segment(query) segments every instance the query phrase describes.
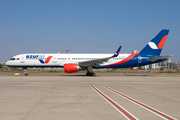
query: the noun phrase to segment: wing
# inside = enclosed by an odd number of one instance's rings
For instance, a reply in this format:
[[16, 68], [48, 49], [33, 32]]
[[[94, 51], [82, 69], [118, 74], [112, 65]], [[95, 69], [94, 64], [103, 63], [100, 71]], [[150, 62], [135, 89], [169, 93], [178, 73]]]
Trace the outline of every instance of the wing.
[[80, 62], [79, 61], [79, 66], [87, 67], [92, 66], [97, 67], [101, 64], [108, 61], [110, 59], [118, 56], [120, 52], [120, 50], [122, 46], [120, 46], [114, 55], [106, 58], [97, 59], [88, 61]]
[[159, 57], [148, 59], [148, 60], [152, 62], [163, 59], [171, 57], [173, 57], [173, 55], [170, 55], [166, 56]]

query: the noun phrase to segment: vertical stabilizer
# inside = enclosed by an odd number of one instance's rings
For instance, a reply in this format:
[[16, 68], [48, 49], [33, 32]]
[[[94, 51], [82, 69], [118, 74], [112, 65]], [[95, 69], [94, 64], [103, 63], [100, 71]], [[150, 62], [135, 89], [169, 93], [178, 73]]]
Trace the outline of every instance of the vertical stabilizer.
[[159, 56], [162, 50], [168, 34], [169, 32], [169, 30], [166, 30], [164, 29], [160, 31], [147, 45], [141, 50], [140, 54], [144, 54], [153, 55]]

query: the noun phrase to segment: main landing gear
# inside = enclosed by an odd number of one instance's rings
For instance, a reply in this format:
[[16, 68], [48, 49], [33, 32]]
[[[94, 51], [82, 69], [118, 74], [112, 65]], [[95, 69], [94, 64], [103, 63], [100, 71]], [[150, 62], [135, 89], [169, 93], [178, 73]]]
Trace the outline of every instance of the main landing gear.
[[28, 68], [24, 68], [24, 75], [27, 76], [28, 76], [27, 69]]
[[95, 76], [95, 73], [91, 73], [90, 72], [86, 73], [86, 76]]
[[92, 66], [86, 68], [87, 70], [86, 76], [95, 76], [95, 73], [92, 72]]

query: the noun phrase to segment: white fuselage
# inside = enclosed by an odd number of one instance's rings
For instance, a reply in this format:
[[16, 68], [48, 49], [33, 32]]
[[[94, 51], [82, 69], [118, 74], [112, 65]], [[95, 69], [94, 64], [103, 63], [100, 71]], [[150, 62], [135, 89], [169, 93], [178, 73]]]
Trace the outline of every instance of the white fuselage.
[[[15, 60], [10, 60], [5, 63], [10, 66], [23, 67], [23, 66], [30, 67], [62, 67], [67, 63], [73, 63], [78, 64], [79, 62], [95, 60], [95, 59], [99, 59], [108, 57], [114, 55], [112, 54], [39, 54], [32, 53], [28, 54], [23, 54], [17, 55], [12, 58]], [[115, 63], [127, 58], [130, 54], [119, 54], [119, 56], [114, 58], [109, 59], [108, 61], [101, 64], [101, 66], [102, 66]], [[49, 58], [48, 60], [48, 56]]]

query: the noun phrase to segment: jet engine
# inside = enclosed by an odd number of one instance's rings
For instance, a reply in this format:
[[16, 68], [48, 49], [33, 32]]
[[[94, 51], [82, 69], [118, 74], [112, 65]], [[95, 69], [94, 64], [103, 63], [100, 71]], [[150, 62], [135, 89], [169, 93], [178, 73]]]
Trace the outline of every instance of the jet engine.
[[64, 72], [67, 73], [74, 73], [80, 70], [82, 70], [82, 68], [76, 64], [70, 63], [66, 63], [68, 64], [64, 64]]

